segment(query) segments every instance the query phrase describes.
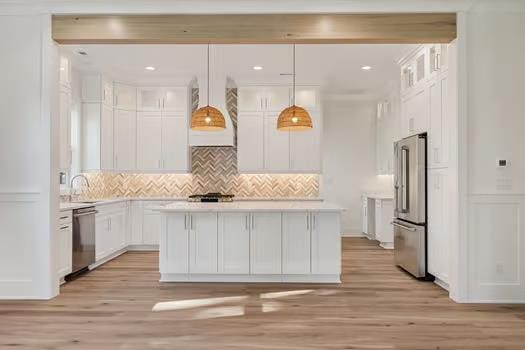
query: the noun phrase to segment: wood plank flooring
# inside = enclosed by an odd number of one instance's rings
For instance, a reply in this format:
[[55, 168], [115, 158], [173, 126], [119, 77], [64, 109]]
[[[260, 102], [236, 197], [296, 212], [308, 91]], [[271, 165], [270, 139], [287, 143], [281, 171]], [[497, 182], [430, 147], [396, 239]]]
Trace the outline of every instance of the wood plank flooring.
[[[315, 349], [525, 349], [525, 306], [499, 305], [456, 304], [449, 300], [446, 292], [432, 283], [416, 281], [393, 265], [393, 255], [364, 238], [344, 238], [343, 243], [343, 283], [339, 285], [277, 284], [159, 284], [157, 253], [145, 252], [129, 252], [84, 276], [62, 287], [60, 296], [50, 301], [0, 301], [0, 349], [233, 349], [280, 349], [284, 350]], [[163, 305], [166, 311], [152, 312], [158, 302], [176, 302]], [[239, 297], [222, 300], [223, 297]]]

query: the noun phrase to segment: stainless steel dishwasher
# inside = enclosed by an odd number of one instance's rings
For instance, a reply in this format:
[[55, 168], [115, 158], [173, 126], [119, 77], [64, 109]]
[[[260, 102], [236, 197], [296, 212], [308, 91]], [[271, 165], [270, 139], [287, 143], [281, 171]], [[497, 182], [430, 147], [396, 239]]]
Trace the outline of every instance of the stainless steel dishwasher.
[[79, 209], [73, 210], [73, 234], [72, 263], [72, 272], [69, 276], [75, 276], [88, 270], [88, 267], [95, 262], [95, 215], [97, 212], [94, 207], [88, 207]]

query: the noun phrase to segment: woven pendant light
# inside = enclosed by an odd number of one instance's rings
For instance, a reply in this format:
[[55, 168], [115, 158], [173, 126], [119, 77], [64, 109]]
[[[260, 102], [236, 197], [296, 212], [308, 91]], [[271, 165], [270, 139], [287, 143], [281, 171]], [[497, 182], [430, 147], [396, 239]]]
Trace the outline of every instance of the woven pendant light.
[[293, 83], [292, 106], [284, 109], [280, 114], [278, 118], [277, 125], [277, 130], [284, 131], [299, 131], [308, 130], [313, 128], [312, 120], [308, 112], [303, 108], [295, 104], [295, 89], [296, 91], [295, 82], [296, 73], [295, 68], [295, 44], [293, 44]]
[[191, 121], [191, 129], [198, 131], [220, 131], [226, 129], [225, 119], [222, 113], [216, 108], [209, 105], [210, 65], [210, 46], [208, 43], [207, 52], [207, 106], [199, 108], [192, 114]]

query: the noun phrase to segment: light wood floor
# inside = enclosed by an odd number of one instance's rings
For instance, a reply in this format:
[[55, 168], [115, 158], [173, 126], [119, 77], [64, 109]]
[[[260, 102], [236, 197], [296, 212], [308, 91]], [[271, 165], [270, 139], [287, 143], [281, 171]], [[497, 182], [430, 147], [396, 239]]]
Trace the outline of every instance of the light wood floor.
[[[59, 297], [50, 301], [18, 301], [0, 302], [0, 349], [263, 349], [489, 349], [525, 349], [525, 306], [495, 305], [458, 305], [448, 299], [446, 292], [432, 283], [416, 281], [393, 266], [392, 252], [383, 250], [370, 241], [360, 238], [345, 238], [343, 242], [343, 283], [339, 285], [221, 284], [158, 284], [157, 253], [130, 252], [78, 279], [63, 286]], [[157, 302], [239, 296], [239, 298], [214, 305], [156, 312], [151, 311]], [[297, 295], [264, 294], [297, 290]]]

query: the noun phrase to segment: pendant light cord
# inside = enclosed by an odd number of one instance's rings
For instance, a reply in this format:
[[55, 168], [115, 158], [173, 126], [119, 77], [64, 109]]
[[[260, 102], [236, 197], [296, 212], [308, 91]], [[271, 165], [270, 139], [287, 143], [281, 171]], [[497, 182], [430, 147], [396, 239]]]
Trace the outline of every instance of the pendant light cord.
[[296, 81], [296, 57], [295, 59], [296, 53], [296, 45], [294, 42], [293, 47], [293, 87], [292, 104], [294, 107], [295, 103], [295, 99]]
[[209, 102], [210, 84], [210, 45], [208, 42], [207, 49], [207, 104], [209, 107]]

